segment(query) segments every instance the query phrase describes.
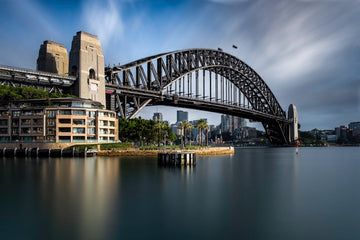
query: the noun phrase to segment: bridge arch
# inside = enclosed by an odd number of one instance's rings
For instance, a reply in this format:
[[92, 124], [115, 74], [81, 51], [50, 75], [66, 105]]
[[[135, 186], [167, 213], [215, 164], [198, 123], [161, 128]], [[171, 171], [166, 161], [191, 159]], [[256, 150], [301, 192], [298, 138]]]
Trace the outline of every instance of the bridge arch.
[[[223, 113], [240, 116], [262, 122], [270, 141], [275, 144], [281, 144], [288, 143], [288, 121], [286, 117], [286, 113], [281, 107], [271, 90], [262, 78], [248, 65], [234, 56], [220, 51], [209, 49], [191, 49], [187, 50], [177, 51], [151, 56], [121, 66], [109, 67], [105, 69], [106, 79], [106, 87], [109, 91], [108, 101], [123, 118], [132, 118], [144, 107], [149, 104], [159, 104], [184, 107]], [[236, 97], [247, 99], [248, 109], [240, 102], [226, 101], [224, 96], [212, 96], [218, 94], [219, 90], [223, 92], [227, 90], [233, 99], [232, 91]], [[210, 97], [205, 102], [205, 94], [199, 98], [198, 92], [200, 85], [203, 92], [208, 91]], [[199, 72], [203, 73], [203, 78], [199, 77]], [[185, 86], [187, 82], [187, 97]], [[195, 87], [195, 94], [191, 91]]]

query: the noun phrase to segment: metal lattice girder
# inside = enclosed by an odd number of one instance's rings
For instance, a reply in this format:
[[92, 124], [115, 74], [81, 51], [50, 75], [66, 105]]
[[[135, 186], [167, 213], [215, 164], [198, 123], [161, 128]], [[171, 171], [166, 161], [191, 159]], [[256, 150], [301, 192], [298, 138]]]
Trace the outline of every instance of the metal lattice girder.
[[[146, 104], [151, 103], [162, 104], [164, 91], [175, 85], [176, 92], [182, 94], [188, 93], [187, 97], [192, 98], [199, 98], [199, 92], [203, 92], [202, 98], [193, 101], [194, 108], [201, 109], [200, 104], [207, 105], [200, 101], [206, 99], [220, 101], [225, 107], [233, 104], [232, 100], [237, 94], [243, 96], [251, 107], [255, 114], [254, 119], [261, 119], [266, 130], [278, 132], [279, 136], [273, 133], [271, 135], [276, 143], [280, 138], [279, 142], [287, 142], [285, 127], [288, 122], [286, 119], [286, 113], [281, 107], [271, 90], [258, 74], [244, 62], [234, 56], [220, 51], [209, 49], [189, 49], [161, 54], [145, 58], [120, 66], [105, 69], [107, 89], [120, 90], [118, 105], [122, 107], [121, 117], [132, 117], [143, 108]], [[199, 70], [206, 71], [210, 76], [210, 80], [205, 81], [205, 73], [202, 79], [203, 91], [199, 91]], [[212, 85], [211, 74], [215, 74], [215, 97], [212, 96]], [[205, 96], [205, 89], [207, 83], [211, 91], [209, 96]], [[180, 97], [178, 104], [182, 104], [187, 105], [186, 101]], [[143, 98], [143, 100], [137, 100], [133, 97]], [[195, 94], [192, 93], [194, 84]], [[245, 114], [246, 111], [238, 109]], [[264, 124], [264, 122], [270, 122], [271, 124]], [[191, 78], [193, 72], [195, 77]], [[264, 114], [267, 118], [262, 118]]]
[[[124, 65], [106, 69], [107, 81], [109, 83], [128, 86], [135, 88], [144, 88], [157, 91], [161, 90], [184, 75], [196, 70], [205, 69], [212, 71], [219, 69], [218, 73], [224, 77], [231, 76], [229, 80], [233, 82], [246, 96], [258, 110], [262, 110], [277, 115], [286, 117], [286, 113], [282, 109], [277, 100], [267, 85], [255, 71], [239, 59], [229, 54], [220, 51], [207, 49], [190, 49], [162, 54], [149, 57]], [[261, 102], [262, 104], [255, 105], [255, 102]]]

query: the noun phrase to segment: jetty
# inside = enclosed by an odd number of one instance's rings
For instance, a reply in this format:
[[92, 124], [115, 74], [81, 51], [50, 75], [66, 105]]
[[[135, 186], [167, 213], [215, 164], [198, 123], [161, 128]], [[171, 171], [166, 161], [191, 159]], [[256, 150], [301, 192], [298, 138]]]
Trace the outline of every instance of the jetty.
[[177, 152], [163, 153], [158, 153], [158, 165], [165, 166], [176, 166], [176, 165], [180, 166], [184, 165], [189, 166], [195, 166], [196, 164], [196, 154], [193, 152], [175, 151]]

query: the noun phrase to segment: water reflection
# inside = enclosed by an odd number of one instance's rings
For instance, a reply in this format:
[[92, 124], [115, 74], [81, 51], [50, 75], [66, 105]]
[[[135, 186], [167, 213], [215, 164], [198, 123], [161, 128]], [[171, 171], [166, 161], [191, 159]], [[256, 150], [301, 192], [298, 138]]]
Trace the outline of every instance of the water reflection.
[[342, 148], [322, 149], [300, 149], [298, 156], [293, 148], [265, 148], [263, 149], [236, 149], [235, 154], [231, 156], [224, 155], [198, 157], [196, 167], [158, 167], [156, 158], [120, 157], [102, 157], [82, 159], [1, 159], [0, 164], [0, 231], [5, 238], [14, 239], [116, 239], [120, 238], [155, 239], [173, 238], [190, 239], [221, 239], [225, 238], [264, 239], [326, 239], [339, 235], [346, 230], [353, 239], [359, 239], [357, 225], [360, 215], [356, 211], [360, 196], [358, 189], [360, 178], [358, 157], [360, 153], [358, 148], [348, 152]]
[[53, 238], [57, 238], [60, 236], [82, 239], [101, 239], [112, 233], [107, 230], [107, 226], [111, 223], [113, 210], [119, 202], [117, 198], [117, 194], [120, 189], [120, 163], [117, 159], [109, 158], [89, 158], [85, 159], [2, 159], [2, 166], [8, 168], [9, 172], [25, 171], [25, 180], [38, 196], [34, 196], [36, 203], [41, 206], [38, 214], [49, 220], [41, 231], [41, 235]]

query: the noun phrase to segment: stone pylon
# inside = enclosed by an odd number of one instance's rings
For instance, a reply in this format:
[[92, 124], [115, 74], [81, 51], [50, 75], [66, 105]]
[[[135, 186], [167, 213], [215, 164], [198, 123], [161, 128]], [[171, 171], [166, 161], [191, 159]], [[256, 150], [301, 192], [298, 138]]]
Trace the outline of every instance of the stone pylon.
[[294, 142], [298, 140], [298, 116], [297, 111], [295, 105], [291, 104], [290, 105], [288, 111], [288, 119], [292, 121], [291, 122], [289, 126], [289, 137], [290, 143], [296, 143]]
[[51, 41], [44, 41], [42, 45], [40, 46], [39, 55], [37, 61], [37, 70], [40, 71], [48, 72], [58, 74], [63, 76], [67, 76], [68, 74], [68, 68], [69, 62], [67, 50], [62, 44]]
[[70, 76], [76, 76], [77, 80], [72, 90], [72, 93], [80, 98], [89, 99], [100, 102], [105, 106], [106, 105], [105, 90], [104, 62], [104, 58], [100, 42], [95, 35], [90, 34], [82, 31], [79, 31], [73, 38], [70, 54], [69, 63]]

